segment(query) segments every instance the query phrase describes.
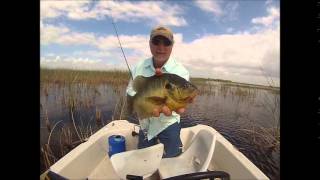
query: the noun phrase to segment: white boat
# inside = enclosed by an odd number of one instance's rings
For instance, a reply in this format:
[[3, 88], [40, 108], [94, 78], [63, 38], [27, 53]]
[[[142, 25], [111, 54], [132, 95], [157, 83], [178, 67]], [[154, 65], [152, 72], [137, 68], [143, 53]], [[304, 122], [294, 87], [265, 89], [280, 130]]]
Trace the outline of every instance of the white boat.
[[[236, 180], [269, 180], [269, 178], [246, 157], [239, 151], [226, 139], [221, 134], [211, 127], [204, 125], [198, 125], [191, 127], [181, 129], [181, 138], [183, 145], [183, 153], [177, 157], [173, 158], [163, 158], [156, 153], [163, 153], [163, 145], [161, 144], [148, 148], [137, 150], [138, 137], [137, 133], [140, 127], [125, 120], [117, 120], [111, 122], [95, 133], [85, 142], [81, 144], [71, 151], [50, 167], [46, 174], [53, 179], [124, 179], [125, 177], [134, 179], [138, 177], [145, 179], [173, 179], [177, 177], [176, 179], [197, 179], [197, 177], [208, 178], [215, 177], [211, 175], [216, 175], [222, 179], [224, 177]], [[112, 135], [121, 135], [125, 137], [126, 152], [115, 154], [109, 158], [108, 152], [109, 148], [108, 139]]]

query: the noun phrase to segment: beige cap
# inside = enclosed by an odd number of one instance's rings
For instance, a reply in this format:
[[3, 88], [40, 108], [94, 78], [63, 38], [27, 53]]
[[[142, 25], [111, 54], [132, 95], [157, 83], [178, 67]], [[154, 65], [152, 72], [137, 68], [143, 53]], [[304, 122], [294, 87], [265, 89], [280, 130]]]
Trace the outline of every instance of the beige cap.
[[167, 27], [163, 26], [158, 26], [153, 29], [152, 30], [150, 36], [150, 40], [151, 40], [156, 36], [163, 36], [165, 37], [173, 43], [174, 42], [173, 35], [172, 31]]

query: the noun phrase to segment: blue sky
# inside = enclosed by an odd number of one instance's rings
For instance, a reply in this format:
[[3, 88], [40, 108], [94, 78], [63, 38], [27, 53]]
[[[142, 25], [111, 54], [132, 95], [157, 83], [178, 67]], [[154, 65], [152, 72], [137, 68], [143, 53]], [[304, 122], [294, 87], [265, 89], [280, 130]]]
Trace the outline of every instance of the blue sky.
[[148, 46], [149, 34], [153, 26], [161, 24], [169, 26], [174, 32], [175, 43], [173, 49], [172, 56], [186, 66], [192, 77], [218, 78], [241, 82], [267, 85], [272, 80], [275, 85], [279, 85], [280, 44], [279, 1], [271, 0], [259, 0], [221, 1], [208, 0], [190, 1], [177, 0], [169, 1], [48, 1], [41, 1], [40, 12], [40, 23], [41, 57], [40, 62], [42, 67], [57, 68], [90, 69], [104, 70], [113, 69], [127, 69], [112, 25], [111, 15], [116, 23], [121, 42], [130, 65], [132, 67], [140, 60], [150, 57], [151, 53]]

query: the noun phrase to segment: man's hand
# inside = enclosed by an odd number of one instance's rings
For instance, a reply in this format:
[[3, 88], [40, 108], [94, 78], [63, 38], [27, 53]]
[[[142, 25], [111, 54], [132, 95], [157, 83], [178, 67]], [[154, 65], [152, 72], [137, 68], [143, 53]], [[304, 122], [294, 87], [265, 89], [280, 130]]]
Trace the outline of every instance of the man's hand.
[[[156, 108], [153, 110], [153, 114], [155, 117], [159, 117], [160, 115], [160, 113], [162, 113], [167, 116], [171, 116], [172, 115], [172, 111], [166, 106], [161, 107], [163, 108]], [[181, 114], [185, 112], [185, 108], [180, 108], [176, 110], [176, 113]]]

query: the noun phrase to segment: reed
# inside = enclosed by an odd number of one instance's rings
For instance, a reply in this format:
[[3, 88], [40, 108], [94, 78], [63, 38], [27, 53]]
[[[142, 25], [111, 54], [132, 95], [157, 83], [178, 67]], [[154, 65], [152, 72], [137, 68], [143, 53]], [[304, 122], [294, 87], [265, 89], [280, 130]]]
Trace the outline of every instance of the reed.
[[70, 112], [70, 113], [72, 121], [74, 128], [75, 131], [80, 141], [83, 141], [83, 139], [80, 135], [78, 131], [78, 129], [75, 123], [73, 112], [73, 110], [71, 107]]
[[40, 82], [43, 83], [51, 83], [64, 85], [65, 84], [83, 83], [92, 85], [99, 84], [107, 84], [105, 83], [117, 85], [122, 84], [127, 84], [130, 78], [130, 76], [128, 71], [117, 70], [101, 71], [78, 70], [62, 69], [51, 69], [41, 68], [40, 71]]
[[115, 105], [112, 117], [112, 120], [115, 120], [122, 119], [122, 117], [126, 117], [126, 96], [124, 95], [120, 95], [120, 96], [117, 101], [116, 105]]
[[[51, 166], [59, 159], [69, 152], [77, 146], [82, 143], [88, 140], [88, 139], [94, 132], [92, 129], [91, 125], [87, 125], [87, 127], [83, 128], [78, 125], [76, 126], [78, 127], [68, 127], [63, 125], [60, 129], [61, 130], [56, 132], [58, 138], [59, 136], [59, 145], [55, 144], [55, 146], [53, 149], [51, 142], [53, 135], [54, 130], [57, 129], [57, 125], [63, 121], [64, 120], [59, 120], [61, 121], [56, 122], [52, 129], [52, 131], [48, 132], [49, 134], [47, 142], [43, 145], [41, 147], [42, 162], [43, 162], [45, 167], [43, 168], [47, 169]], [[80, 139], [74, 139], [74, 128], [79, 129], [83, 135]], [[58, 151], [60, 151], [60, 154], [58, 154]], [[76, 134], [79, 135], [79, 132]]]
[[56, 122], [52, 129], [51, 131], [50, 129], [50, 132], [48, 128], [49, 133], [49, 134], [48, 138], [47, 143], [42, 146], [41, 150], [46, 168], [49, 168], [52, 164], [56, 162], [57, 158], [54, 154], [50, 146], [51, 138], [52, 134], [54, 131], [54, 130], [59, 123], [63, 121], [62, 120], [57, 122]]
[[[115, 104], [112, 105], [112, 120], [119, 119], [126, 119], [126, 103], [125, 90], [130, 78], [128, 71], [81, 71], [61, 69], [59, 70], [41, 69], [41, 92], [47, 97], [52, 97], [52, 88], [56, 87], [62, 91], [57, 91], [58, 95], [57, 101], [60, 101], [60, 105], [68, 109], [70, 122], [69, 126], [63, 125], [58, 132], [57, 123], [52, 127], [49, 120], [48, 113], [44, 106], [46, 104], [41, 104], [42, 111], [44, 111], [47, 130], [49, 135], [48, 142], [40, 147], [42, 160], [43, 163], [47, 169], [58, 159], [66, 154], [82, 142], [84, 142], [104, 124], [103, 109], [97, 104], [96, 99], [105, 94], [101, 89], [106, 87], [111, 88], [110, 94], [117, 97]], [[242, 102], [246, 102], [253, 99], [257, 96], [257, 90], [265, 88], [269, 92], [271, 92], [278, 97], [279, 90], [275, 86], [267, 87], [241, 84], [230, 81], [215, 79], [191, 78], [191, 82], [197, 86], [200, 92], [200, 96], [204, 95], [213, 96], [223, 96], [227, 101], [229, 97], [235, 99], [233, 102], [237, 109], [243, 106]], [[274, 151], [278, 150], [280, 142], [280, 125], [273, 128], [265, 128], [258, 126], [256, 122], [250, 119], [249, 114], [250, 114], [248, 106], [248, 112], [243, 112], [238, 109], [235, 112], [235, 119], [240, 118], [249, 120], [250, 124], [243, 124], [242, 128], [236, 130], [249, 137], [255, 145], [264, 145], [264, 148]], [[267, 96], [260, 105], [270, 114], [274, 123], [280, 121], [277, 115], [280, 104], [279, 100], [274, 100], [275, 96]], [[78, 114], [91, 112], [88, 124], [79, 124]], [[191, 114], [197, 114], [199, 112], [193, 112], [197, 105], [193, 103], [188, 110]], [[54, 139], [53, 131], [57, 134], [59, 143], [54, 144], [49, 143]], [[208, 119], [216, 119], [206, 122], [215, 125], [218, 118], [214, 118], [208, 117]], [[208, 107], [208, 112], [210, 111], [212, 107]], [[53, 148], [53, 144], [59, 147]], [[231, 129], [230, 131], [236, 131]]]
[[272, 127], [268, 128], [264, 127], [261, 126], [248, 116], [246, 117], [249, 121], [247, 122], [249, 123], [244, 125], [244, 128], [240, 128], [239, 130], [242, 131], [248, 135], [251, 139], [253, 143], [254, 144], [259, 145], [260, 149], [262, 147], [268, 150], [266, 151], [268, 152], [279, 151], [280, 147], [280, 121], [279, 110], [280, 106], [279, 97], [278, 95], [272, 95], [271, 98], [268, 94], [264, 94], [263, 98], [262, 99], [258, 104], [264, 109], [264, 114], [260, 115], [268, 119], [269, 119], [272, 124]]
[[52, 128], [51, 129], [51, 125], [48, 117], [47, 108], [45, 111], [45, 121], [48, 132], [50, 133]]

